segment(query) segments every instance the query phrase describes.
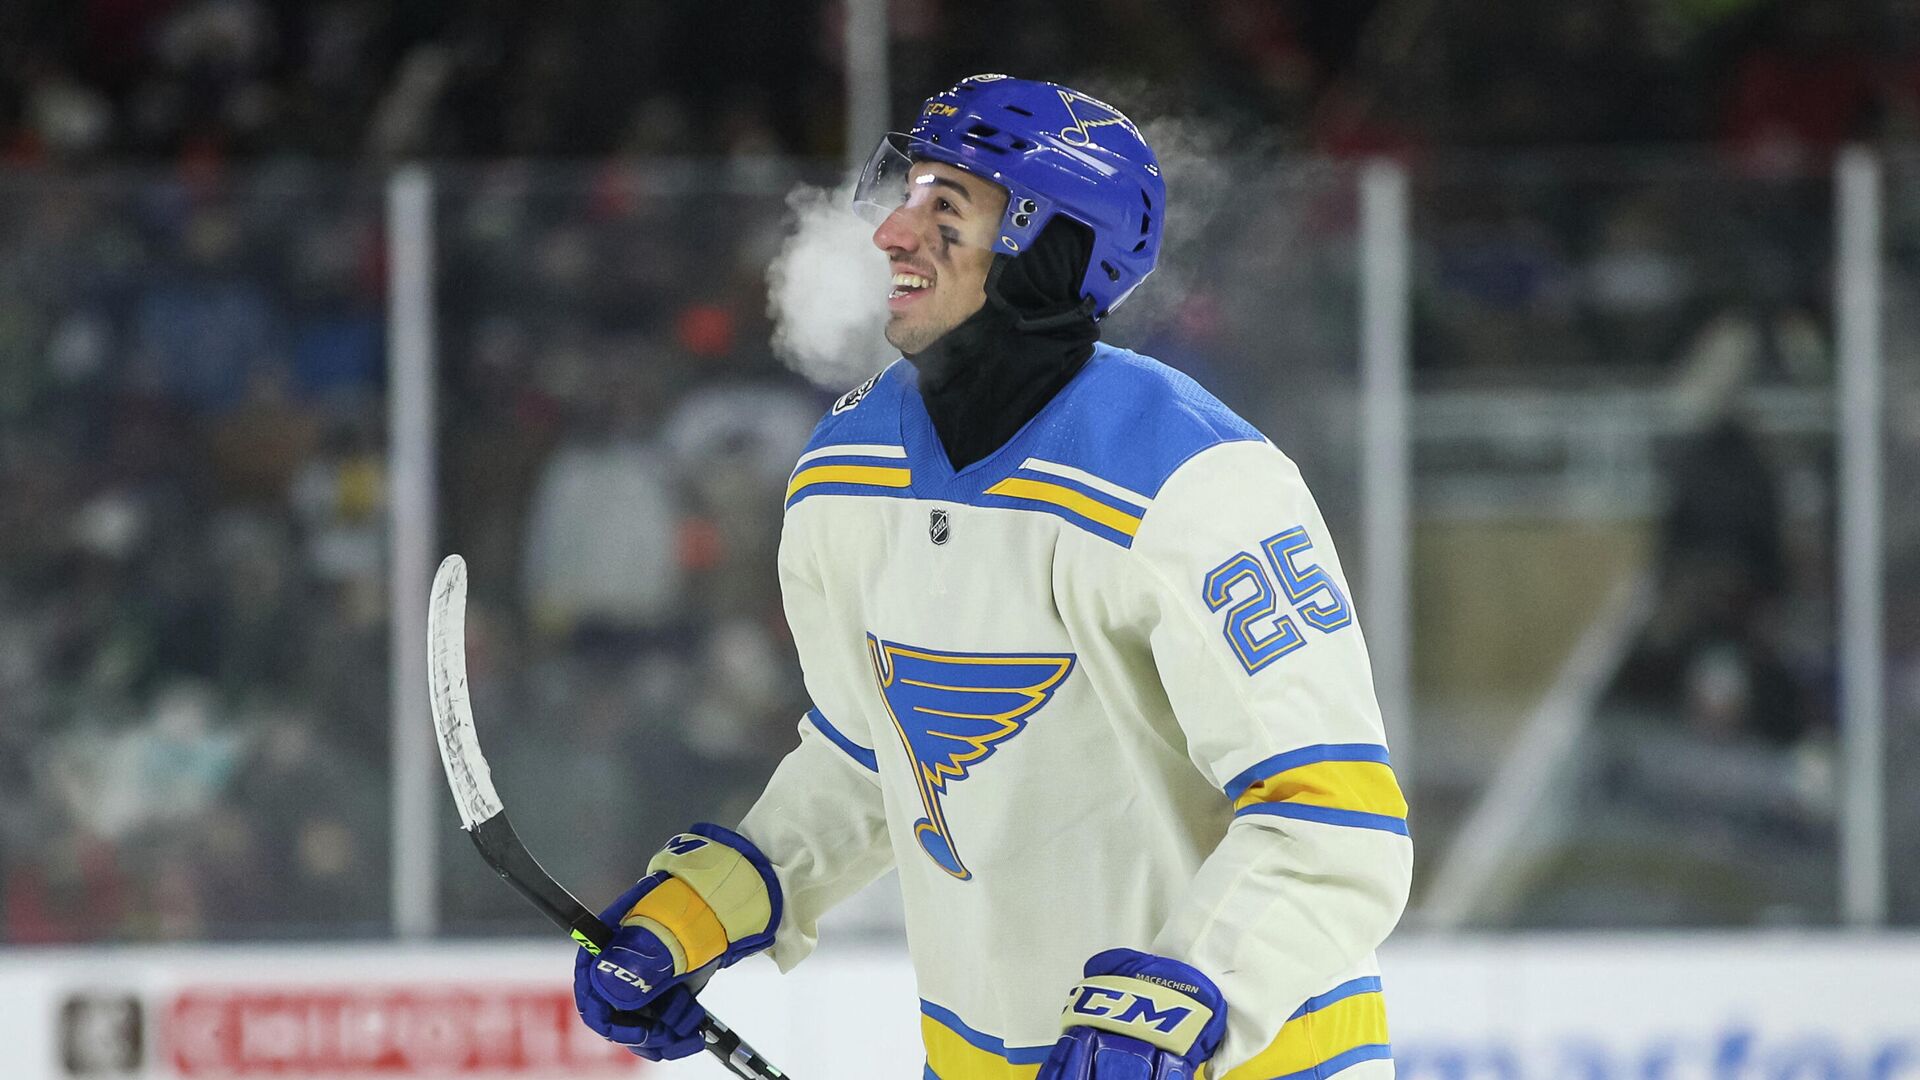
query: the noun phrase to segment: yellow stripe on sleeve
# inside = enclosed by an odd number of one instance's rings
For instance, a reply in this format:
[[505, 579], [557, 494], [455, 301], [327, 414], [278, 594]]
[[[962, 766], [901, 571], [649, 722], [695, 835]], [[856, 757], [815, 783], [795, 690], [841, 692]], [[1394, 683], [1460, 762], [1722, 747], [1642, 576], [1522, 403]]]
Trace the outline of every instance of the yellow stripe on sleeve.
[[1361, 1046], [1381, 1046], [1389, 1042], [1384, 999], [1378, 991], [1356, 994], [1313, 1012], [1304, 1013], [1287, 1022], [1267, 1048], [1226, 1075], [1221, 1080], [1266, 1080], [1289, 1077], [1324, 1064]]
[[1385, 763], [1369, 761], [1321, 761], [1293, 768], [1255, 782], [1246, 789], [1233, 806], [1236, 811], [1256, 804], [1284, 802], [1402, 818], [1407, 816], [1407, 804], [1391, 767]]
[[1122, 511], [1064, 486], [1021, 477], [1009, 477], [994, 484], [984, 493], [1049, 503], [1063, 508], [1129, 537], [1134, 537], [1140, 525], [1142, 518]]

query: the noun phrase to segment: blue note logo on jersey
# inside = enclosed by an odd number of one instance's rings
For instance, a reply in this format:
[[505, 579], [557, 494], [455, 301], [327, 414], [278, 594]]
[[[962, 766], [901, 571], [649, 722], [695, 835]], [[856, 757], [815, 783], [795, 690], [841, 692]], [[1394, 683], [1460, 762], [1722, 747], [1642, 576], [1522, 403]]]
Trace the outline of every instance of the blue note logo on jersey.
[[868, 645], [882, 699], [911, 762], [926, 816], [915, 822], [915, 836], [926, 855], [949, 874], [964, 881], [973, 877], [958, 855], [942, 802], [950, 785], [963, 781], [1009, 739], [1021, 732], [1033, 715], [1047, 703], [1069, 675], [1075, 663], [1074, 655], [955, 653], [881, 641], [869, 633]]

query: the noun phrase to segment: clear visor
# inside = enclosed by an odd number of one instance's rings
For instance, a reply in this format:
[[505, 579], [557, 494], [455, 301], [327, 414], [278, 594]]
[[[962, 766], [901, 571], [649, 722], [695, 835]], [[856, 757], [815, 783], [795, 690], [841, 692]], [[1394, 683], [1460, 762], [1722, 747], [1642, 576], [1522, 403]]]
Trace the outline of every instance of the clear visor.
[[[940, 200], [965, 205], [966, 197], [930, 162], [912, 158], [910, 138], [898, 132], [883, 137], [856, 184], [851, 203], [852, 208], [859, 217], [877, 227], [896, 211], [905, 208], [938, 212]], [[998, 232], [998, 219], [985, 227], [959, 228], [943, 223], [940, 230], [950, 243], [990, 248]]]

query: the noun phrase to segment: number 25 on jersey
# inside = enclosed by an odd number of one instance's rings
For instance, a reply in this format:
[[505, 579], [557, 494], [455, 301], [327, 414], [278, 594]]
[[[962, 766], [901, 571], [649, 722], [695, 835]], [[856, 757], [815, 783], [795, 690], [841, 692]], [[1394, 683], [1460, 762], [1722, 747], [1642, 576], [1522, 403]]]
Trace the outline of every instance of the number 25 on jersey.
[[1304, 527], [1297, 526], [1267, 539], [1260, 546], [1265, 562], [1246, 551], [1239, 552], [1212, 570], [1205, 578], [1202, 597], [1211, 612], [1226, 611], [1222, 633], [1249, 676], [1308, 642], [1292, 616], [1279, 610], [1278, 597], [1283, 596], [1302, 622], [1320, 633], [1332, 633], [1352, 623], [1350, 604], [1330, 575], [1318, 565], [1298, 560], [1312, 551], [1312, 543]]

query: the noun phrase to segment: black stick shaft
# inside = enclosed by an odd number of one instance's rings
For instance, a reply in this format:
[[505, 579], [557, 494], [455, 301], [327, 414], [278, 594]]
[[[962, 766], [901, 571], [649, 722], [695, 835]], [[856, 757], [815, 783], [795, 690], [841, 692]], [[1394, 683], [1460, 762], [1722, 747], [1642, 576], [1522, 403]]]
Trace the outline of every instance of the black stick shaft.
[[[550, 876], [525, 847], [503, 811], [475, 825], [470, 834], [482, 857], [507, 883], [590, 953], [597, 955], [609, 944], [613, 931]], [[752, 1080], [784, 1080], [785, 1074], [765, 1060], [726, 1025], [709, 1013], [698, 1028], [708, 1052], [718, 1058], [735, 1075]], [[649, 1010], [640, 1010], [640, 1018], [646, 1018]]]

